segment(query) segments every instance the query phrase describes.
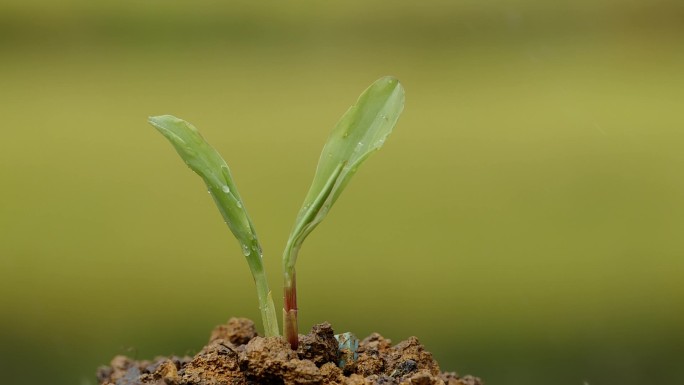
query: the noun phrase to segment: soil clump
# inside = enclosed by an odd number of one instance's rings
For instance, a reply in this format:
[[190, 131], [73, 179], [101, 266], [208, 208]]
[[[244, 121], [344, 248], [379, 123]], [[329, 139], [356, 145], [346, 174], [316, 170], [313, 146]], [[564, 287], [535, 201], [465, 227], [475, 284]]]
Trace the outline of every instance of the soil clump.
[[441, 372], [438, 364], [414, 336], [393, 346], [390, 341], [375, 332], [359, 343], [357, 360], [345, 360], [340, 368], [340, 355], [332, 327], [327, 322], [314, 326], [309, 334], [299, 336], [300, 345], [297, 351], [293, 351], [282, 337], [258, 337], [253, 321], [242, 318], [231, 318], [226, 325], [217, 326], [212, 333], [208, 344], [193, 357], [159, 357], [151, 361], [138, 361], [122, 356], [116, 356], [109, 365], [98, 369], [97, 376], [100, 385], [250, 385], [254, 384], [293, 385], [321, 385], [325, 384], [358, 385], [484, 385], [479, 378], [468, 376], [461, 377], [452, 372]]

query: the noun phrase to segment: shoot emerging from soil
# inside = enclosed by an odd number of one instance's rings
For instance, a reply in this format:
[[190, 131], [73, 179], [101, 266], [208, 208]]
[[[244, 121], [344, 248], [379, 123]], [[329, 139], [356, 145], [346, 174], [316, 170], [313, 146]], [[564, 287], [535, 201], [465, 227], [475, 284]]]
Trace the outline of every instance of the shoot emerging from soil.
[[295, 350], [298, 344], [296, 279], [295, 268], [298, 253], [303, 241], [325, 217], [359, 167], [371, 154], [382, 146], [399, 118], [404, 106], [404, 91], [397, 79], [390, 77], [385, 77], [378, 80], [362, 93], [358, 100], [343, 116], [333, 130], [322, 152], [312, 184], [297, 217], [294, 227], [289, 237], [283, 256], [284, 282], [284, 303], [283, 328], [285, 336]]
[[[322, 152], [312, 184], [297, 217], [283, 254], [284, 288], [283, 333], [293, 349], [298, 347], [297, 300], [295, 265], [299, 251], [304, 240], [325, 217], [359, 167], [371, 154], [382, 146], [399, 118], [404, 106], [404, 89], [396, 78], [384, 77], [375, 82], [363, 92], [356, 103], [345, 113], [332, 132]], [[149, 117], [149, 122], [169, 140], [186, 164], [203, 179], [226, 223], [239, 242], [256, 284], [259, 306], [266, 336], [279, 336], [278, 326], [272, 295], [269, 289], [263, 264], [261, 248], [252, 223], [245, 209], [226, 162], [221, 157], [204, 139], [195, 127], [185, 121], [169, 115]]]

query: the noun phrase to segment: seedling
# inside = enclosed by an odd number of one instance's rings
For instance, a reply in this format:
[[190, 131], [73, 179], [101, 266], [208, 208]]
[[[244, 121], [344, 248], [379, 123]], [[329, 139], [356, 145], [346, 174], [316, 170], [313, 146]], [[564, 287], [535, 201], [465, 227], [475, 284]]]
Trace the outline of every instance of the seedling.
[[[325, 217], [359, 167], [371, 154], [382, 146], [396, 123], [403, 109], [404, 101], [404, 91], [398, 80], [391, 77], [383, 77], [375, 82], [361, 94], [358, 100], [342, 117], [333, 130], [323, 149], [312, 184], [297, 217], [283, 254], [284, 289], [283, 334], [294, 350], [298, 345], [296, 276], [295, 265], [299, 251], [304, 240]], [[149, 117], [149, 122], [167, 138], [187, 165], [203, 179], [226, 223], [239, 242], [256, 284], [258, 301], [266, 336], [279, 336], [279, 331], [272, 295], [268, 285], [262, 259], [262, 250], [253, 225], [248, 215], [231, 175], [229, 167], [216, 150], [207, 143], [196, 128], [188, 122], [169, 115]]]

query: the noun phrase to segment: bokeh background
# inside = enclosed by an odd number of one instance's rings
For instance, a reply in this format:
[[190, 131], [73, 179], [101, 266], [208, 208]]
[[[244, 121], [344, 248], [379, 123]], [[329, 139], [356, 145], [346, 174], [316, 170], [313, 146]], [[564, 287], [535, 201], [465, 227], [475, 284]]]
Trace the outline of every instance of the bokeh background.
[[302, 328], [327, 320], [340, 332], [351, 331], [362, 337], [375, 330], [397, 342], [416, 334], [446, 369], [481, 376], [489, 384], [681, 384], [684, 353], [684, 59], [684, 4], [675, 0], [475, 1], [177, 1], [3, 0], [0, 4], [0, 376], [1, 384], [95, 384], [94, 370], [119, 353], [141, 358], [196, 352], [206, 341], [212, 327], [235, 315], [257, 319], [256, 297], [246, 263], [199, 179], [184, 166], [169, 144], [145, 122], [148, 115], [171, 113], [194, 123], [226, 157], [261, 237], [273, 289], [280, 293], [280, 253], [312, 176], [319, 152], [335, 122], [367, 85], [388, 73], [401, 79], [407, 92], [406, 110], [385, 148], [366, 163], [327, 219], [308, 239], [300, 257], [298, 271]]

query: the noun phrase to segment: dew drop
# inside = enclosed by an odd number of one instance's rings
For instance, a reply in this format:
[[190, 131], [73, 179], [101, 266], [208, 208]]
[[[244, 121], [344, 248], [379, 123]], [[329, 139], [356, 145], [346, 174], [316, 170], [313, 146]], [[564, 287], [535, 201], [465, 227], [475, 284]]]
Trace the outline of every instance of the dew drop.
[[342, 136], [343, 138], [347, 138], [349, 136], [349, 132], [347, 131], [345, 131]]
[[237, 202], [236, 200], [236, 205], [238, 208], [242, 208], [243, 207], [241, 202], [238, 200]]
[[258, 253], [261, 259], [263, 259], [263, 253], [262, 249], [260, 245], [257, 245], [256, 250]]
[[248, 245], [244, 244], [242, 244], [242, 249], [244, 257], [245, 256], [249, 256], [250, 254], [250, 249]]
[[230, 189], [227, 185], [223, 185], [222, 187], [222, 191], [225, 193], [230, 193]]

